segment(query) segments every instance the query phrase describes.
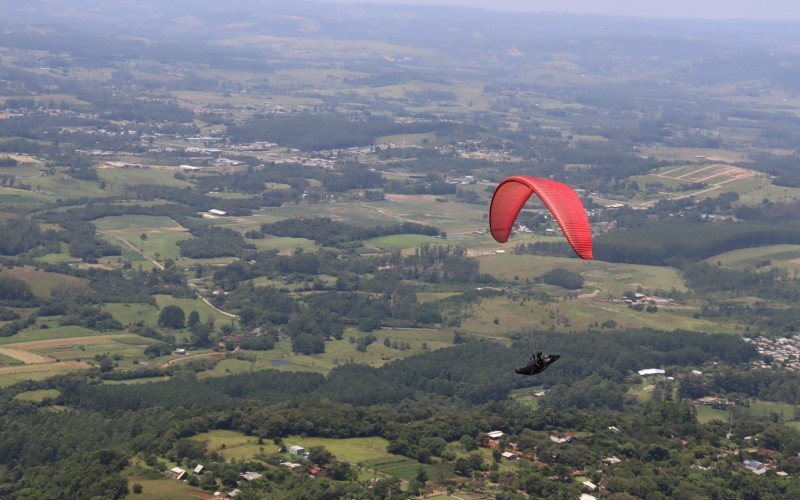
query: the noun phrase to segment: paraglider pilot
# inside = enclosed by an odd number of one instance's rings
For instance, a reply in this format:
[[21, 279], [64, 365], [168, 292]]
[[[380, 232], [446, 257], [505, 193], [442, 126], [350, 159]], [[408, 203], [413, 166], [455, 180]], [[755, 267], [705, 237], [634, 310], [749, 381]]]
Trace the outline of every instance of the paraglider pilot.
[[536, 352], [531, 358], [530, 362], [525, 366], [515, 369], [516, 373], [529, 376], [540, 373], [546, 369], [557, 360], [560, 358], [560, 355], [550, 355], [543, 357], [541, 352]]

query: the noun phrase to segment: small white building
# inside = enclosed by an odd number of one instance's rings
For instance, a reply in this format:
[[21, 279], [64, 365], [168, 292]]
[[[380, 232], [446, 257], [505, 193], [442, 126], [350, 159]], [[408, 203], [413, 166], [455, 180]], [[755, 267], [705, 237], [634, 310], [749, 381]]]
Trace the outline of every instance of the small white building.
[[305, 455], [306, 451], [302, 446], [296, 445], [290, 445], [287, 449], [289, 453], [296, 455], [301, 456]]
[[167, 471], [167, 475], [172, 478], [177, 480], [181, 480], [185, 478], [186, 474], [187, 474], [186, 471], [176, 466], [171, 469]]
[[193, 469], [193, 473], [196, 474], [201, 474], [204, 470], [204, 466], [200, 464], [199, 464]]
[[763, 463], [755, 460], [745, 460], [743, 463], [744, 467], [749, 470], [755, 474], [760, 475], [768, 471]]
[[508, 452], [502, 452], [502, 457], [508, 460], [517, 460], [518, 456], [515, 453], [506, 451]]
[[487, 436], [492, 439], [499, 439], [505, 434], [501, 431], [492, 431], [487, 433]]
[[647, 377], [664, 376], [666, 372], [662, 369], [651, 368], [649, 369], [643, 369], [638, 371], [639, 376]]
[[253, 481], [261, 478], [262, 474], [255, 472], [247, 471], [239, 475], [242, 477], [247, 481]]
[[594, 491], [597, 487], [597, 485], [596, 485], [589, 480], [586, 480], [581, 483], [592, 491]]
[[186, 352], [187, 352], [185, 348], [177, 348], [176, 350], [175, 348], [174, 354], [182, 356], [186, 354]]
[[213, 208], [208, 210], [208, 213], [212, 215], [219, 216], [223, 216], [227, 215], [227, 212], [221, 210], [215, 209], [214, 210]]
[[297, 463], [289, 462], [282, 462], [281, 465], [286, 467], [290, 469], [294, 469], [298, 467], [301, 467], [301, 464]]
[[612, 465], [622, 462], [620, 461], [622, 460], [615, 456], [611, 456], [613, 457], [610, 457], [603, 459], [603, 462], [605, 462], [611, 465]]
[[183, 171], [190, 172], [194, 172], [199, 171], [203, 168], [200, 167], [188, 165], [180, 165], [179, 168]]

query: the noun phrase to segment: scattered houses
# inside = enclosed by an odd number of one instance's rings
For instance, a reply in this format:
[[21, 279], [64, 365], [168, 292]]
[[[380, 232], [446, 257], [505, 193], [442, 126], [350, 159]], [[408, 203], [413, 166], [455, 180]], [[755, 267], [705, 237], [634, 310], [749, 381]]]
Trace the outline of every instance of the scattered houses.
[[[743, 340], [755, 346], [762, 358], [753, 362], [753, 364], [761, 368], [772, 368], [773, 364], [784, 368], [791, 371], [800, 371], [800, 337], [787, 338], [783, 337], [774, 338], [762, 337], [751, 338], [744, 338]], [[767, 363], [763, 361], [763, 357], [771, 357], [774, 363]]]

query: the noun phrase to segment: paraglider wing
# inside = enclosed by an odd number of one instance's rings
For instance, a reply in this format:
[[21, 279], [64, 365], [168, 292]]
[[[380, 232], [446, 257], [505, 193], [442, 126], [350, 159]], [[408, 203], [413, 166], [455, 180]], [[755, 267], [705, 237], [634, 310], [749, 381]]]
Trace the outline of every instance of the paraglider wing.
[[576, 254], [583, 259], [593, 259], [592, 250], [591, 231], [586, 211], [576, 192], [570, 187], [562, 183], [546, 179], [529, 176], [513, 176], [502, 181], [495, 190], [490, 207], [489, 222], [492, 235], [496, 241], [503, 243], [507, 242], [517, 216], [532, 194], [536, 194], [553, 215]]

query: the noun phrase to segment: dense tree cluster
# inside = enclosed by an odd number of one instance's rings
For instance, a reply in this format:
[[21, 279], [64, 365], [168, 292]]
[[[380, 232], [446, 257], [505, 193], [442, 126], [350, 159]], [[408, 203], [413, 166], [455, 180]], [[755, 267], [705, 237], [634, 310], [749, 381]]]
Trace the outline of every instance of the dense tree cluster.
[[214, 226], [198, 227], [192, 231], [197, 238], [182, 240], [177, 243], [182, 256], [196, 259], [241, 256], [244, 250], [249, 249], [254, 249], [254, 246], [246, 242], [241, 234], [231, 229]]
[[579, 273], [575, 273], [562, 268], [557, 268], [547, 272], [541, 276], [542, 281], [547, 284], [558, 286], [571, 290], [576, 290], [582, 288], [584, 284], [584, 278]]
[[430, 123], [416, 124], [398, 124], [386, 119], [351, 120], [344, 117], [326, 116], [271, 116], [273, 117], [256, 118], [242, 124], [237, 124], [227, 130], [230, 136], [235, 142], [274, 141], [281, 145], [304, 150], [316, 150], [337, 149], [372, 145], [377, 137], [399, 134], [429, 132], [437, 129], [437, 124]]
[[277, 236], [311, 239], [322, 245], [334, 247], [339, 246], [347, 246], [365, 239], [396, 234], [418, 234], [436, 236], [440, 234], [440, 229], [416, 223], [407, 222], [395, 225], [383, 226], [363, 227], [333, 220], [329, 218], [316, 218], [310, 219], [300, 218], [298, 219], [288, 219], [273, 223], [261, 224], [261, 233]]

